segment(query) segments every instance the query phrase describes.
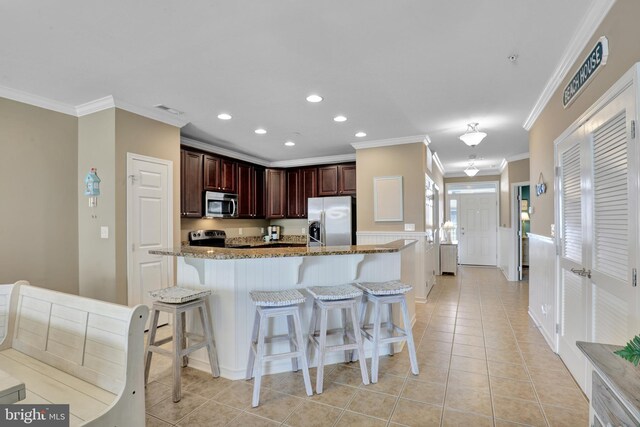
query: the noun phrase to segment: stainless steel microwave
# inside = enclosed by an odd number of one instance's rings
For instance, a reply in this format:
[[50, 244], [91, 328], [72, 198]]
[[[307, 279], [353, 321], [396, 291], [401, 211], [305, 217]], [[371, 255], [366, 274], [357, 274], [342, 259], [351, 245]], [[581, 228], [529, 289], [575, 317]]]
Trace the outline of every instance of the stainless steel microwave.
[[205, 217], [216, 218], [238, 218], [238, 211], [237, 194], [210, 192], [205, 192]]

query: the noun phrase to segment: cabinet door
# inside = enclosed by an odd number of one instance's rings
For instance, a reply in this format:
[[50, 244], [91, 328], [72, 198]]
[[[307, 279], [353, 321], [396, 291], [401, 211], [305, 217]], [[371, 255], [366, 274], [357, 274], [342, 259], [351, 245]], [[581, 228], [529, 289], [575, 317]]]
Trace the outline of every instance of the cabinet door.
[[181, 150], [181, 212], [183, 217], [202, 217], [203, 197], [203, 155], [185, 150]]
[[253, 181], [253, 167], [246, 164], [238, 164], [237, 169], [237, 179], [238, 201], [238, 213], [240, 218], [251, 218], [254, 216], [255, 212], [253, 200], [254, 200]]
[[220, 167], [221, 171], [220, 176], [220, 190], [228, 192], [236, 192], [237, 187], [236, 184], [237, 167], [237, 163], [227, 159], [221, 159]]
[[286, 171], [287, 193], [287, 218], [296, 218], [300, 217], [300, 198], [301, 194], [300, 181], [300, 169], [292, 169]]
[[220, 185], [220, 159], [216, 157], [205, 155], [204, 158], [204, 175], [203, 179], [204, 183], [204, 190], [209, 191], [215, 191], [219, 189]]
[[253, 196], [254, 214], [254, 218], [265, 218], [265, 169], [257, 167], [253, 167]]
[[318, 196], [334, 196], [338, 194], [338, 166], [334, 165], [335, 166], [327, 166], [318, 168]]
[[352, 195], [356, 194], [356, 168], [355, 164], [349, 164], [345, 165], [338, 165], [338, 185], [339, 183], [338, 193], [341, 195]]
[[298, 201], [299, 205], [298, 209], [301, 218], [306, 218], [308, 214], [307, 212], [308, 198], [317, 197], [318, 179], [317, 181], [318, 170], [315, 168], [300, 169], [300, 197]]
[[267, 190], [266, 215], [266, 219], [277, 218], [285, 218], [286, 212], [286, 176], [284, 170], [272, 169], [266, 169], [266, 186]]

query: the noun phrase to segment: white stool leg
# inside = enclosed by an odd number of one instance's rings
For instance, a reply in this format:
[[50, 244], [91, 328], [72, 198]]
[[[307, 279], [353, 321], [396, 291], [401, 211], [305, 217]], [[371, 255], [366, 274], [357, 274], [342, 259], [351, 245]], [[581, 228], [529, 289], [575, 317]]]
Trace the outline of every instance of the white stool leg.
[[363, 338], [357, 323], [358, 321], [356, 312], [357, 310], [357, 304], [354, 299], [351, 306], [351, 320], [353, 327], [354, 331], [354, 335], [356, 342], [358, 350], [359, 362], [362, 378], [363, 384], [368, 385], [369, 383], [369, 379], [367, 371], [366, 361], [363, 343]]
[[320, 330], [319, 341], [317, 370], [316, 391], [317, 394], [321, 394], [323, 390], [323, 381], [324, 367], [326, 352], [327, 319], [328, 315], [326, 307], [320, 307]]
[[253, 372], [255, 363], [255, 355], [254, 351], [253, 344], [257, 343], [260, 321], [260, 316], [257, 310], [256, 310], [254, 318], [254, 324], [252, 332], [247, 367], [245, 378], [246, 380], [250, 380], [253, 376]]
[[301, 354], [299, 358], [300, 360], [300, 364], [302, 367], [304, 381], [305, 385], [305, 389], [308, 396], [312, 396], [313, 393], [310, 378], [306, 354], [304, 352], [305, 346], [305, 342], [304, 337], [302, 333], [302, 329], [300, 315], [298, 308], [293, 316], [296, 339], [298, 350]]
[[148, 337], [145, 354], [145, 371], [144, 375], [145, 385], [147, 384], [149, 375], [153, 351], [149, 351], [149, 346], [155, 344], [155, 339], [160, 311], [153, 309], [153, 318], [151, 322], [151, 326]]
[[181, 373], [182, 335], [182, 317], [174, 311], [173, 346], [174, 350], [173, 361], [173, 402], [179, 402], [181, 399]]
[[[295, 352], [296, 344], [292, 340], [295, 334], [294, 317], [293, 315], [287, 315], [286, 317], [287, 321], [289, 337], [289, 347], [291, 352]], [[298, 361], [296, 356], [291, 358], [293, 372], [298, 372]], [[303, 351], [300, 347], [299, 351]]]
[[[186, 325], [186, 313], [187, 312], [183, 311], [180, 314], [182, 327], [181, 328], [181, 337], [180, 341], [181, 349], [184, 350], [187, 348]], [[188, 357], [185, 353], [182, 357], [181, 366], [183, 367], [187, 367], [188, 365]]]
[[[363, 335], [361, 331], [364, 327], [368, 305], [368, 301], [365, 293], [361, 298], [360, 303], [359, 324], [359, 335]], [[356, 356], [354, 350], [351, 353], [351, 361], [356, 361]], [[355, 327], [354, 329], [354, 335], [355, 333]]]
[[[388, 315], [387, 330], [389, 334], [390, 337], [393, 336], [394, 329], [393, 326], [394, 326], [393, 319], [393, 305], [394, 304], [391, 303], [387, 304], [388, 308]], [[389, 346], [389, 355], [393, 356], [394, 354], [394, 343], [390, 343]]]
[[207, 300], [205, 298], [205, 301], [199, 308], [202, 324], [204, 337], [207, 343], [207, 348], [209, 361], [213, 377], [219, 377], [220, 375], [216, 349], [213, 334], [211, 320], [209, 314], [209, 305]]
[[252, 407], [257, 407], [259, 404], [260, 389], [261, 383], [263, 359], [265, 354], [265, 342], [268, 320], [268, 316], [261, 311], [259, 321], [260, 325], [257, 346], [256, 362], [254, 368], [254, 386], [252, 402]]
[[418, 364], [417, 362], [415, 346], [413, 338], [411, 321], [410, 320], [405, 296], [401, 301], [401, 305], [404, 325], [407, 341], [412, 373], [415, 375], [419, 374]]
[[381, 309], [380, 304], [377, 298], [372, 301], [374, 302], [373, 313], [373, 336], [372, 357], [371, 380], [372, 383], [377, 383], [378, 379], [379, 353], [380, 334], [381, 324]]
[[317, 312], [318, 308], [314, 300], [312, 304], [312, 310], [309, 329], [309, 332], [306, 351], [307, 363], [309, 366], [311, 363], [311, 353], [315, 347], [313, 340], [316, 331], [317, 323]]
[[[349, 325], [347, 313], [347, 309], [343, 308], [341, 311], [341, 316], [343, 331], [343, 342], [346, 346], [349, 342], [348, 331], [348, 325]], [[351, 360], [351, 357], [353, 350], [345, 350], [344, 353], [345, 358], [344, 362], [348, 364]], [[354, 336], [355, 334], [355, 327], [354, 329]]]

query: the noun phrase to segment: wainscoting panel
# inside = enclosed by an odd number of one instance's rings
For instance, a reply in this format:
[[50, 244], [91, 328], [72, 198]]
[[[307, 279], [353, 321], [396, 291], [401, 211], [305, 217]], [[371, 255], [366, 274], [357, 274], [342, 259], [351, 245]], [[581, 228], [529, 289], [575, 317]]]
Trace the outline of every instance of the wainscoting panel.
[[517, 273], [517, 263], [515, 255], [515, 238], [513, 234], [514, 230], [511, 228], [503, 227], [499, 227], [498, 238], [498, 266], [503, 273], [506, 279], [510, 281], [514, 281], [518, 280]]
[[556, 300], [557, 295], [555, 242], [552, 238], [529, 233], [529, 266], [529, 314], [539, 327], [541, 332], [553, 351], [557, 351], [557, 335], [555, 331], [557, 305]]

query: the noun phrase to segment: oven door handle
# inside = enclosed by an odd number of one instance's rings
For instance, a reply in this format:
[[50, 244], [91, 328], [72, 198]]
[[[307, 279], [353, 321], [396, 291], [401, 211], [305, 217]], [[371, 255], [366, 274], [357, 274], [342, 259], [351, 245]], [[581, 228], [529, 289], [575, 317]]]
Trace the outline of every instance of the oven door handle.
[[232, 218], [237, 216], [237, 203], [235, 199], [231, 199], [231, 204], [232, 202], [233, 209], [231, 213]]

